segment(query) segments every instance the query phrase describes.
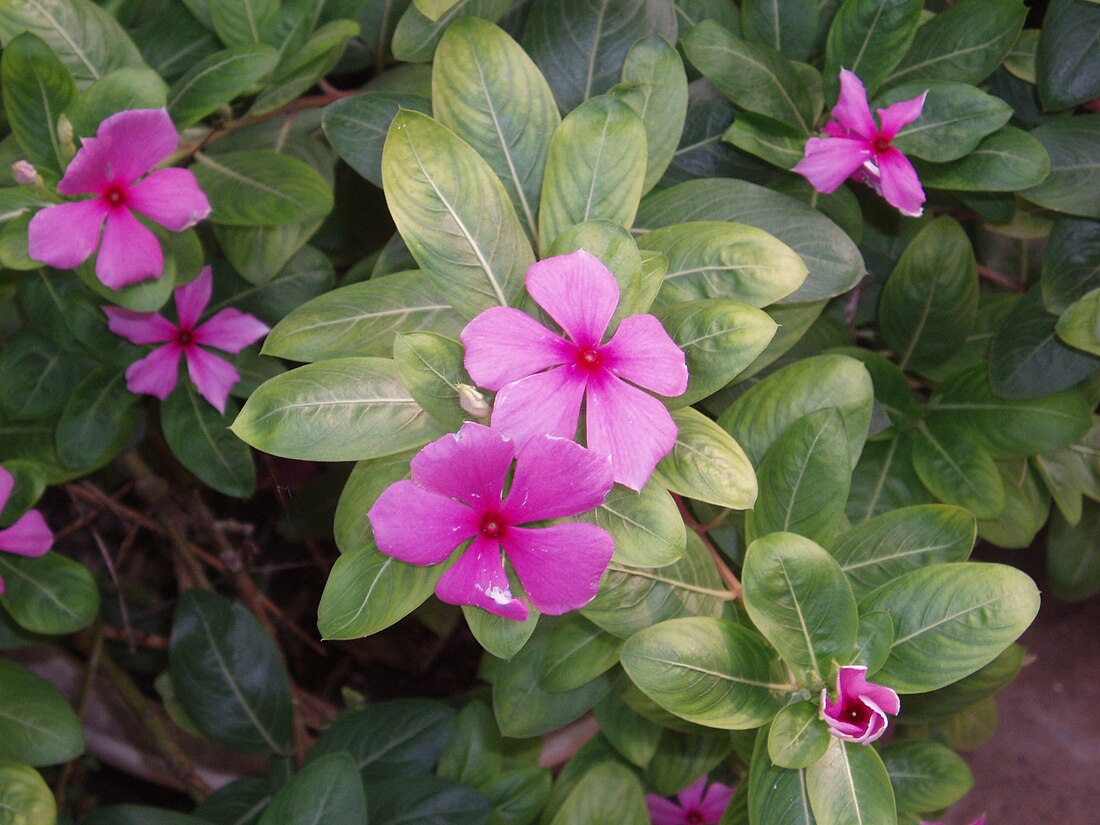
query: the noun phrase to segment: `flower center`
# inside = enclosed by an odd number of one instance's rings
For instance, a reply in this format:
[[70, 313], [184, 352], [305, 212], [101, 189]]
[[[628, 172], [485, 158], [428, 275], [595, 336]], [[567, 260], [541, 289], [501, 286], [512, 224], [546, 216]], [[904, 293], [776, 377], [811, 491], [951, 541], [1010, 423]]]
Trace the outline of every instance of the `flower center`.
[[488, 512], [481, 518], [480, 527], [481, 534], [489, 538], [498, 538], [507, 526], [507, 524], [497, 512]]
[[193, 331], [188, 328], [178, 328], [176, 335], [176, 343], [182, 346], [187, 346], [193, 342]]
[[886, 152], [891, 147], [891, 141], [882, 136], [878, 136], [872, 142], [872, 146], [875, 152], [881, 154]]
[[703, 815], [697, 810], [693, 809], [686, 812], [685, 821], [689, 825], [702, 825], [704, 821]]
[[590, 372], [598, 370], [601, 362], [599, 350], [597, 346], [589, 346], [585, 347], [577, 347], [576, 364], [583, 369]]
[[110, 185], [103, 194], [103, 197], [109, 207], [116, 207], [124, 205], [126, 201], [126, 193], [123, 187], [116, 185]]
[[872, 714], [871, 709], [861, 702], [857, 702], [847, 706], [843, 715], [853, 724], [864, 725], [869, 721]]

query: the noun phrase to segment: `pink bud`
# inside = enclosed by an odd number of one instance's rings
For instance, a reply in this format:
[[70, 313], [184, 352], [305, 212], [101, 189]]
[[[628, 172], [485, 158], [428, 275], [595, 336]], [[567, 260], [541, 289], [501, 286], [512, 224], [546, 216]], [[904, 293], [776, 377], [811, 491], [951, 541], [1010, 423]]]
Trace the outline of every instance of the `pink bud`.
[[34, 166], [26, 160], [19, 160], [12, 164], [11, 168], [14, 179], [17, 184], [23, 186], [30, 186], [35, 184], [39, 180], [39, 176]]

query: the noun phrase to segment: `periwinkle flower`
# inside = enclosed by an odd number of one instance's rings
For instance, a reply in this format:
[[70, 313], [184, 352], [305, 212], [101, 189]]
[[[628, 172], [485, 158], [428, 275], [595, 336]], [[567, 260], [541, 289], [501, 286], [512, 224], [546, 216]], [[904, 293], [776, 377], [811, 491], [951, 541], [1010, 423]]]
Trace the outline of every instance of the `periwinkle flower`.
[[734, 793], [733, 789], [716, 781], [707, 788], [707, 777], [703, 776], [691, 785], [677, 794], [677, 801], [673, 802], [655, 794], [646, 794], [646, 802], [653, 825], [718, 825]]
[[[595, 524], [576, 522], [534, 528], [523, 526], [533, 522], [572, 516], [600, 506], [612, 485], [610, 460], [563, 438], [544, 435], [530, 438], [521, 446], [496, 430], [472, 422], [424, 447], [411, 461], [411, 480], [398, 481], [383, 491], [368, 513], [378, 548], [387, 555], [418, 566], [444, 563], [463, 542], [470, 542], [438, 582], [435, 594], [444, 602], [477, 606], [502, 617], [523, 622], [530, 613], [526, 604], [512, 595], [502, 559], [507, 558], [532, 605], [545, 614], [559, 614], [580, 608], [593, 599], [615, 548], [611, 536]], [[507, 494], [504, 488], [514, 460], [515, 468]]]
[[829, 137], [809, 139], [805, 147], [805, 157], [792, 169], [807, 178], [817, 191], [831, 194], [849, 177], [871, 186], [889, 203], [907, 216], [918, 217], [922, 214], [925, 195], [915, 170], [904, 154], [891, 144], [901, 128], [920, 117], [927, 92], [914, 99], [899, 102], [878, 111], [881, 128], [876, 125], [871, 115], [864, 85], [854, 73], [843, 69], [840, 73], [840, 92], [838, 100], [831, 112], [833, 119], [821, 130]]
[[[28, 557], [36, 557], [47, 553], [53, 543], [53, 535], [40, 512], [36, 510], [28, 510], [14, 524], [0, 530], [0, 551]], [[14, 478], [6, 468], [0, 466], [0, 511], [4, 508], [14, 488]], [[0, 594], [4, 593], [4, 581], [0, 577]]]
[[840, 739], [859, 744], [869, 744], [882, 736], [888, 725], [887, 715], [897, 715], [900, 709], [900, 701], [896, 692], [889, 688], [869, 682], [864, 678], [867, 668], [863, 666], [841, 666], [837, 675], [837, 698], [835, 702], [829, 699], [827, 689], [823, 689], [821, 695], [821, 718], [827, 723], [830, 733]]

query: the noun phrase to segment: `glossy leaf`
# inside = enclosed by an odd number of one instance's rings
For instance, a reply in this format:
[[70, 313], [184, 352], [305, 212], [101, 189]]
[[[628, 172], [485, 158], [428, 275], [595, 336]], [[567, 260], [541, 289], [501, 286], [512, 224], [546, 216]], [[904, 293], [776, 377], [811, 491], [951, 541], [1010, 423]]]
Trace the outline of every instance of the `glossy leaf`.
[[16, 760], [31, 766], [62, 764], [80, 755], [85, 750], [81, 723], [76, 714], [64, 697], [53, 685], [15, 662], [0, 658], [0, 688], [4, 696], [4, 706], [0, 714], [0, 760]]
[[333, 753], [309, 763], [278, 792], [260, 819], [260, 825], [360, 825], [366, 820], [367, 812], [362, 782], [355, 760], [348, 753]]
[[464, 349], [458, 341], [432, 332], [397, 333], [394, 342], [394, 361], [399, 377], [420, 406], [446, 429], [457, 429], [473, 417], [462, 409], [457, 385], [474, 386], [474, 381], [468, 376], [463, 365]]
[[810, 766], [824, 755], [832, 738], [825, 724], [819, 717], [820, 711], [815, 702], [794, 702], [781, 710], [773, 720], [767, 732], [768, 756], [773, 764], [785, 768], [796, 769]]
[[278, 52], [266, 44], [242, 45], [212, 54], [192, 66], [168, 91], [167, 107], [179, 129], [194, 124], [223, 105], [231, 101], [273, 70], [278, 62]]
[[893, 623], [888, 613], [880, 611], [874, 611], [860, 615], [855, 649], [849, 663], [866, 667], [869, 673], [874, 674], [880, 669], [887, 659], [894, 639]]
[[770, 732], [768, 727], [764, 726], [757, 733], [748, 776], [748, 820], [755, 825], [816, 825], [808, 794], [805, 769], [787, 769], [772, 763], [768, 751]]
[[888, 774], [878, 753], [872, 748], [843, 741], [834, 737], [823, 757], [806, 769], [807, 790], [817, 825], [851, 825], [855, 823], [874, 823], [878, 825], [894, 825], [897, 821], [895, 802]]
[[959, 160], [933, 164], [917, 161], [915, 165], [922, 183], [926, 187], [968, 192], [1009, 192], [1036, 186], [1047, 178], [1051, 170], [1051, 158], [1043, 144], [1030, 134], [1011, 126], [1007, 126], [983, 139], [974, 150]]
[[664, 567], [674, 563], [683, 556], [686, 538], [683, 521], [675, 503], [661, 483], [649, 482], [639, 492], [620, 486], [613, 488], [602, 505], [579, 518], [601, 526], [611, 534], [615, 542], [614, 559], [616, 564], [638, 568]]
[[722, 140], [749, 154], [753, 155], [783, 169], [791, 169], [804, 158], [805, 136], [797, 130], [763, 115], [759, 115], [751, 112], [740, 112], [722, 136]]
[[743, 36], [748, 40], [766, 45], [793, 60], [806, 60], [810, 55], [817, 35], [819, 6], [816, 0], [796, 0], [792, 2], [780, 3], [773, 0], [745, 0], [741, 8], [741, 25]]
[[853, 72], [862, 80], [869, 95], [873, 96], [882, 82], [904, 57], [916, 33], [923, 4], [920, 0], [845, 0], [837, 11], [828, 32], [824, 75], [827, 100], [831, 102], [836, 99], [839, 89], [839, 72], [843, 68]]
[[933, 741], [910, 740], [893, 742], [882, 750], [881, 754], [893, 787], [898, 812], [922, 812], [943, 809], [955, 803], [968, 793], [973, 785], [973, 777], [965, 761], [948, 747]]
[[1012, 114], [1011, 105], [968, 84], [948, 81], [913, 81], [891, 89], [875, 101], [875, 107], [880, 108], [902, 101], [913, 99], [927, 92], [921, 114], [916, 120], [901, 128], [892, 142], [904, 154], [936, 162], [944, 162], [962, 158], [977, 148], [983, 139], [1007, 124]]
[[609, 822], [640, 823], [645, 821], [648, 817], [642, 786], [634, 775], [624, 766], [612, 763], [603, 763], [594, 767], [583, 776], [566, 799], [549, 825], [598, 825]]
[[127, 389], [123, 372], [114, 367], [100, 367], [89, 374], [72, 390], [58, 423], [55, 436], [59, 457], [66, 466], [74, 470], [85, 470], [101, 466], [116, 456], [128, 445], [138, 426], [137, 397]]
[[205, 399], [201, 398], [189, 383], [176, 389], [160, 406], [161, 427], [169, 447], [182, 464], [210, 487], [231, 497], [246, 498], [253, 493], [256, 483], [256, 472], [251, 451], [238, 437], [229, 431], [229, 426], [237, 408], [231, 401], [224, 416], [218, 413]]
[[333, 208], [332, 191], [323, 179], [306, 163], [289, 155], [267, 150], [233, 152], [216, 155], [199, 154], [193, 170], [200, 186], [207, 195], [213, 208], [210, 219], [214, 223], [239, 226], [283, 225], [324, 217]]
[[912, 458], [913, 466], [920, 479], [942, 502], [966, 508], [978, 519], [990, 519], [998, 517], [1005, 506], [1005, 493], [1003, 484], [995, 463], [987, 450], [972, 439], [968, 430], [952, 423], [933, 419], [922, 425], [913, 443]]
[[1061, 212], [1092, 218], [1100, 218], [1100, 205], [1095, 197], [1096, 188], [1100, 185], [1100, 113], [1057, 118], [1036, 127], [1031, 133], [1042, 145], [1050, 156], [1050, 172], [1038, 185], [1022, 193], [1026, 199], [1046, 208]]
[[65, 635], [82, 629], [94, 621], [100, 606], [99, 590], [89, 570], [83, 565], [56, 552], [50, 552], [38, 558], [24, 557], [6, 553], [0, 555], [0, 573], [6, 588], [0, 602], [19, 626], [33, 633], [48, 635]]
[[1041, 283], [1044, 305], [1049, 312], [1060, 314], [1076, 301], [1100, 288], [1100, 221], [1062, 218], [1056, 221], [1049, 237], [1043, 256]]
[[27, 765], [7, 759], [0, 759], [0, 804], [13, 822], [29, 825], [54, 825], [57, 820], [56, 802], [52, 791], [37, 771]]
[[381, 159], [386, 136], [393, 119], [400, 109], [407, 109], [431, 115], [431, 101], [427, 98], [407, 93], [375, 91], [335, 101], [324, 109], [323, 124], [325, 135], [343, 159], [357, 172], [377, 187], [382, 188]]
[[58, 118], [76, 96], [76, 84], [66, 67], [45, 42], [33, 34], [24, 33], [5, 44], [0, 62], [0, 77], [3, 106], [11, 131], [27, 159], [38, 168], [58, 173], [64, 169], [68, 161], [57, 133]]
[[1100, 96], [1100, 39], [1095, 35], [1100, 28], [1100, 6], [1089, 0], [1053, 0], [1044, 18], [1036, 55], [1036, 75], [1039, 97], [1046, 110], [1062, 110], [1090, 101]]
[[541, 687], [548, 692], [562, 692], [577, 689], [591, 681], [618, 663], [623, 641], [605, 632], [578, 614], [573, 614], [555, 623], [549, 631], [549, 640], [537, 667], [537, 677]]
[[671, 452], [662, 459], [655, 471], [655, 477], [661, 485], [685, 497], [736, 510], [750, 509], [758, 496], [757, 480], [750, 462], [742, 449], [728, 433], [708, 418], [691, 407], [673, 411], [673, 417], [678, 429], [676, 442]]
[[465, 705], [456, 715], [452, 728], [452, 735], [440, 754], [436, 772], [439, 776], [476, 787], [482, 787], [503, 772], [502, 741], [491, 711], [484, 702], [474, 701]]
[[459, 0], [433, 21], [420, 12], [415, 6], [407, 6], [394, 29], [392, 41], [393, 54], [398, 60], [413, 63], [427, 63], [432, 60], [437, 46], [451, 22], [462, 16], [478, 17], [493, 22], [499, 19], [509, 10], [509, 0]]
[[1080, 520], [1076, 525], [1071, 525], [1059, 514], [1053, 515], [1047, 538], [1047, 569], [1053, 594], [1063, 601], [1081, 601], [1100, 591], [1100, 504], [1092, 500], [1084, 500]]

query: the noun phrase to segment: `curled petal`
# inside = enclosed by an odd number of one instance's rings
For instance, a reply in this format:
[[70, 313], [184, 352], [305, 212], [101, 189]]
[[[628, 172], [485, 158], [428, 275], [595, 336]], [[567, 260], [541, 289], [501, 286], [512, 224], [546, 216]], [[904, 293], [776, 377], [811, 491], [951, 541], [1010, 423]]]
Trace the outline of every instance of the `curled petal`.
[[684, 353], [671, 338], [656, 317], [647, 314], [631, 316], [623, 320], [612, 339], [600, 350], [601, 363], [614, 374], [645, 388], [669, 397], [680, 395], [687, 389], [688, 373]]
[[868, 159], [873, 153], [861, 139], [853, 138], [831, 137], [829, 138], [809, 138], [805, 148], [805, 157], [791, 170], [805, 176], [818, 192], [825, 194], [832, 193]]
[[515, 444], [497, 431], [476, 423], [465, 423], [457, 434], [448, 434], [425, 446], [411, 461], [412, 475], [416, 482], [432, 492], [467, 503], [478, 512], [499, 507], [506, 475], [515, 456]]
[[177, 168], [168, 168], [153, 172], [140, 182], [131, 187], [127, 194], [127, 202], [129, 206], [157, 223], [173, 231], [182, 231], [205, 219], [211, 212], [209, 201], [199, 186], [194, 174], [189, 170]]
[[564, 363], [571, 358], [572, 348], [568, 343], [523, 312], [512, 308], [494, 307], [479, 314], [463, 330], [460, 337], [465, 349], [465, 368], [479, 386], [496, 391], [506, 384]]
[[620, 295], [618, 285], [612, 273], [593, 255], [581, 250], [570, 254], [551, 257], [535, 263], [528, 269], [526, 283], [529, 294], [562, 328], [578, 346], [594, 346], [599, 344], [617, 307]]
[[701, 803], [706, 785], [706, 776], [704, 775], [677, 794], [677, 799], [683, 807], [698, 807]]
[[916, 172], [907, 158], [897, 149], [891, 147], [877, 157], [880, 173], [880, 185], [882, 197], [906, 216], [920, 217], [926, 197]]
[[204, 398], [221, 413], [224, 414], [227, 398], [233, 386], [241, 379], [235, 367], [227, 361], [206, 351], [195, 345], [189, 345], [184, 350], [190, 378], [200, 394]]
[[430, 491], [409, 480], [401, 480], [387, 487], [374, 503], [368, 514], [376, 543], [381, 552], [410, 564], [427, 565], [443, 562], [463, 542], [475, 535], [479, 531], [474, 511], [454, 500]]
[[174, 290], [174, 297], [180, 326], [186, 329], [193, 329], [198, 321], [209, 302], [212, 292], [212, 267], [206, 266], [201, 271], [199, 276], [189, 283]]
[[125, 374], [128, 389], [135, 394], [149, 394], [163, 400], [170, 394], [175, 387], [178, 379], [178, 364], [183, 351], [176, 343], [169, 343], [154, 350], [146, 356], [130, 365]]
[[500, 513], [511, 525], [575, 515], [601, 505], [613, 485], [610, 459], [582, 447], [574, 441], [559, 437], [538, 436], [528, 439], [518, 453], [513, 483]]
[[214, 347], [230, 353], [236, 353], [263, 337], [270, 331], [269, 327], [253, 315], [241, 312], [231, 307], [221, 310], [193, 331], [192, 339], [198, 344]]
[[99, 197], [91, 200], [56, 205], [40, 210], [31, 220], [28, 227], [28, 254], [33, 259], [59, 269], [72, 269], [85, 261], [95, 250], [99, 243], [102, 225], [110, 210]]
[[586, 380], [574, 366], [562, 366], [507, 384], [496, 394], [491, 421], [492, 427], [521, 444], [531, 437], [546, 434], [572, 439], [576, 432]]
[[100, 281], [114, 290], [148, 279], [161, 277], [163, 269], [163, 254], [159, 242], [151, 231], [144, 226], [124, 207], [110, 209], [107, 215], [102, 243], [96, 264], [96, 274]]
[[0, 531], [0, 550], [23, 556], [32, 557], [40, 556], [48, 552], [53, 542], [53, 535], [40, 512], [36, 510], [30, 510], [11, 526]]
[[543, 613], [558, 615], [582, 607], [594, 598], [597, 593], [601, 576], [606, 569], [614, 551], [614, 544], [610, 534], [596, 525], [578, 522], [533, 529], [513, 527], [508, 529], [503, 541], [505, 554], [515, 570], [532, 605]]
[[115, 306], [101, 307], [108, 318], [108, 327], [110, 331], [138, 345], [162, 343], [172, 340], [176, 333], [176, 327], [161, 315], [150, 312], [138, 312]]
[[652, 825], [684, 825], [685, 820], [684, 813], [680, 806], [662, 797], [652, 794], [646, 794], [645, 798]]
[[529, 616], [529, 610], [523, 602], [512, 595], [507, 577], [504, 571], [498, 542], [479, 536], [442, 577], [436, 587], [436, 595], [442, 601], [453, 604], [466, 604], [482, 608], [493, 614], [517, 621], [523, 621]]
[[881, 126], [880, 131], [880, 136], [887, 141], [892, 141], [903, 127], [916, 120], [920, 117], [928, 93], [927, 91], [916, 98], [895, 103], [885, 108], [877, 110]]
[[836, 120], [851, 132], [868, 142], [873, 141], [879, 134], [870, 112], [866, 90], [861, 80], [851, 71], [842, 68], [840, 72], [840, 90], [838, 100], [831, 113]]

